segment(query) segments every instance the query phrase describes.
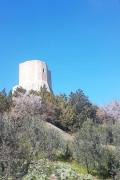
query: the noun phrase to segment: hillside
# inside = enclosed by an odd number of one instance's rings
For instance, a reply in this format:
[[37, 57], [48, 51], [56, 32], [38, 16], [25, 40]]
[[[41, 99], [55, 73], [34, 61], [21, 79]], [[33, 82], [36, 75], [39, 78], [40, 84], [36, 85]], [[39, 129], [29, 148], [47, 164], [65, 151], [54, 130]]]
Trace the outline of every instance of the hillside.
[[65, 94], [55, 95], [49, 92], [44, 88], [38, 92], [34, 91], [26, 92], [26, 89], [19, 88], [12, 94], [6, 94], [5, 89], [0, 92], [0, 179], [8, 180], [9, 179], [14, 180], [18, 179], [22, 180], [65, 180], [67, 179], [76, 180], [112, 179], [120, 180], [120, 124], [118, 116], [119, 110], [118, 102], [114, 104], [114, 108], [111, 108], [111, 105], [106, 108], [101, 108], [92, 104], [87, 96], [83, 92], [81, 89], [67, 96]]
[[67, 133], [54, 125], [50, 123], [46, 122], [46, 124], [45, 124], [47, 128], [48, 128], [52, 131], [53, 130], [57, 131], [62, 137], [65, 141], [73, 141], [73, 135], [72, 135], [68, 133]]

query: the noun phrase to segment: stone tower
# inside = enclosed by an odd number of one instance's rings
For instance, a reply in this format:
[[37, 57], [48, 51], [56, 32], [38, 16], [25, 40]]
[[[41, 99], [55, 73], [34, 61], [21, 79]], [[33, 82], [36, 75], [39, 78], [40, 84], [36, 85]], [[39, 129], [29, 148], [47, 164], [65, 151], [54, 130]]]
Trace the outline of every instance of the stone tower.
[[34, 90], [39, 91], [41, 87], [43, 87], [45, 85], [48, 91], [52, 91], [51, 74], [51, 72], [49, 71], [46, 63], [42, 61], [38, 60], [29, 60], [31, 61], [27, 61], [23, 63], [19, 64], [19, 86], [29, 91], [30, 90]]

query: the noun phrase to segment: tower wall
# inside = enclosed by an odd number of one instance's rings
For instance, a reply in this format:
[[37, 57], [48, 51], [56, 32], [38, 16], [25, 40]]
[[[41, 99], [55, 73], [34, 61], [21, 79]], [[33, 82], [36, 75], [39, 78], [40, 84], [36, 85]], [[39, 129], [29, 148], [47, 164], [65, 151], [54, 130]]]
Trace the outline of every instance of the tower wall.
[[50, 71], [49, 71], [46, 63], [38, 60], [30, 60], [32, 61], [27, 61], [23, 63], [22, 62], [19, 66], [19, 86], [20, 86], [27, 90], [31, 90], [31, 89], [39, 91], [38, 90], [45, 85], [48, 91], [51, 91], [52, 89], [51, 79], [51, 75]]

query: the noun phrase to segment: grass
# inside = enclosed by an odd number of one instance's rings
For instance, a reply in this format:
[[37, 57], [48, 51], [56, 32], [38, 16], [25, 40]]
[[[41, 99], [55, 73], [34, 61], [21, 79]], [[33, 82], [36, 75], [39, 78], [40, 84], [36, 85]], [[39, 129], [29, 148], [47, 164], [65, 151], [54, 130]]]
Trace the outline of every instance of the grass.
[[87, 171], [86, 167], [82, 165], [81, 165], [76, 161], [75, 160], [71, 161], [67, 161], [61, 158], [61, 159], [58, 160], [58, 162], [69, 163], [74, 171], [78, 173], [79, 174], [88, 174]]
[[82, 174], [87, 174], [87, 170], [86, 167], [85, 167], [81, 165], [75, 161], [73, 161], [69, 164], [71, 164], [73, 171], [74, 169], [77, 173]]
[[[78, 162], [74, 161], [69, 161], [61, 160], [61, 162], [68, 163], [69, 163], [74, 171], [79, 174], [84, 174], [84, 175], [88, 174], [87, 171], [86, 167], [82, 165], [81, 166]], [[93, 174], [93, 172], [89, 174], [92, 174], [95, 180], [105, 180], [103, 177], [98, 176], [96, 170]], [[106, 180], [112, 180], [111, 178], [107, 178]]]

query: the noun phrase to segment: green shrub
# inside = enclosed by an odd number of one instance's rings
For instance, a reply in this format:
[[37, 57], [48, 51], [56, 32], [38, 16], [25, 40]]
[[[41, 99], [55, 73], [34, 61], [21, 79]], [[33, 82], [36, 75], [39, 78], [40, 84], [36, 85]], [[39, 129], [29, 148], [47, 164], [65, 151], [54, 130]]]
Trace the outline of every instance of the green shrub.
[[50, 161], [46, 159], [42, 159], [37, 162], [38, 163], [33, 162], [30, 166], [28, 173], [23, 179], [24, 180], [32, 180], [33, 178], [37, 180], [49, 180], [52, 176], [56, 177], [57, 180], [67, 180], [65, 179], [74, 180], [93, 180], [93, 178], [92, 176], [88, 174], [84, 175], [82, 174], [78, 174], [75, 170], [74, 171], [72, 167], [69, 163], [57, 162], [50, 162]]

